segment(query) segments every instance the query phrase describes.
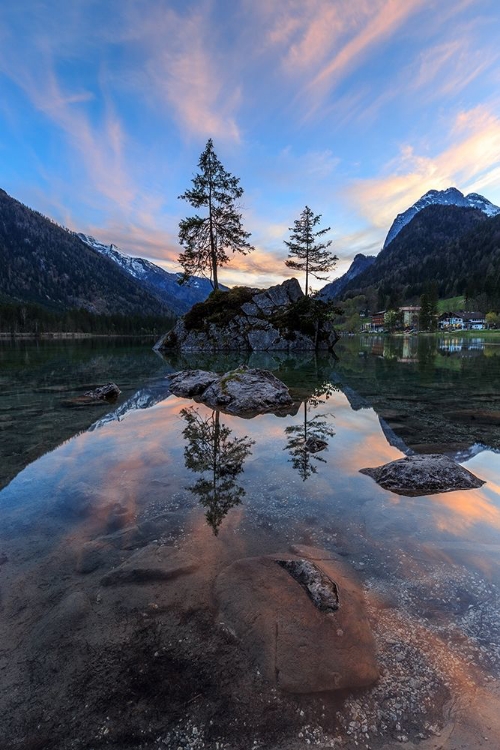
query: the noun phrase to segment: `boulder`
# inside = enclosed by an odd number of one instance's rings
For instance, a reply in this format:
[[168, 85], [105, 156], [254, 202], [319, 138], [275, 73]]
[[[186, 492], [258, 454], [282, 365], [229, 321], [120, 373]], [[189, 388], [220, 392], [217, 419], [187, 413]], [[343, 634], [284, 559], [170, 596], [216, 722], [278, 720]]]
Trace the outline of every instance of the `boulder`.
[[303, 546], [290, 553], [238, 560], [220, 573], [216, 581], [215, 590], [219, 606], [219, 617], [225, 626], [232, 629], [258, 665], [264, 677], [281, 689], [293, 693], [305, 693], [365, 687], [375, 682], [379, 675], [375, 654], [375, 645], [366, 614], [363, 593], [353, 571], [336, 555]]
[[218, 292], [208, 298], [206, 302], [197, 304], [182, 318], [178, 321], [173, 329], [162, 336], [154, 348], [158, 351], [178, 350], [183, 352], [264, 351], [277, 351], [332, 350], [338, 338], [334, 328], [327, 318], [327, 303], [317, 300], [306, 299], [296, 279], [289, 279], [281, 284], [273, 286], [266, 290], [238, 287], [227, 292]]
[[419, 496], [459, 490], [472, 489], [481, 487], [485, 482], [447, 456], [436, 454], [414, 455], [397, 460], [378, 467], [360, 469], [361, 473], [369, 475], [385, 489], [401, 495], [412, 496]]
[[94, 399], [101, 400], [114, 401], [117, 399], [121, 392], [117, 385], [111, 382], [96, 388], [90, 391], [85, 392], [84, 396]]
[[[185, 397], [191, 396], [210, 407], [226, 413], [249, 417], [268, 412], [280, 414], [288, 413], [295, 405], [287, 387], [269, 371], [249, 368], [245, 364], [221, 376], [205, 371], [182, 371], [170, 377], [171, 390], [174, 395]], [[202, 390], [203, 383], [207, 386]]]
[[217, 373], [201, 370], [186, 370], [176, 373], [169, 377], [169, 384], [171, 392], [175, 395], [181, 397], [192, 397], [201, 395], [218, 377]]

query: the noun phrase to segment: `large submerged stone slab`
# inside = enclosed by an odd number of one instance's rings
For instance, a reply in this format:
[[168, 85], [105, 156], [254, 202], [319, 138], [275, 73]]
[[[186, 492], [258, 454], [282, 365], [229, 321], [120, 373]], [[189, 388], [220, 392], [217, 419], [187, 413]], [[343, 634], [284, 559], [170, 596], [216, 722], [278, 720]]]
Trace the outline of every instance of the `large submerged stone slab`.
[[395, 493], [408, 496], [419, 496], [459, 490], [480, 488], [485, 482], [447, 456], [436, 454], [427, 455], [414, 455], [397, 460], [378, 467], [360, 469], [361, 473], [371, 476], [382, 487]]
[[283, 690], [294, 693], [305, 693], [365, 687], [376, 681], [379, 674], [376, 661], [374, 641], [367, 617], [362, 589], [353, 572], [338, 556], [319, 550], [301, 548], [296, 550], [299, 554], [284, 554], [239, 560], [221, 572], [217, 578], [215, 590], [219, 605], [219, 619], [234, 631], [245, 649], [252, 655], [264, 676]]

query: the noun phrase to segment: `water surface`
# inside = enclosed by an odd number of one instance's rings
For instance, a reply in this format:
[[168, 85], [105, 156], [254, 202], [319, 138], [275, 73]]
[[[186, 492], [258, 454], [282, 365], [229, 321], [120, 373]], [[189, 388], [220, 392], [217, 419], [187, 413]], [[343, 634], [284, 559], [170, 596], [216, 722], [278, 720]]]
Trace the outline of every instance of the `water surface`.
[[[244, 747], [313, 742], [380, 747], [398, 736], [424, 742], [446, 724], [446, 702], [468, 696], [488, 679], [493, 685], [500, 665], [499, 608], [500, 514], [498, 442], [500, 347], [477, 337], [347, 338], [338, 343], [337, 357], [253, 355], [249, 364], [270, 369], [288, 385], [296, 401], [292, 414], [241, 419], [171, 395], [165, 377], [170, 371], [195, 366], [223, 371], [241, 362], [241, 356], [160, 358], [146, 345], [100, 342], [2, 344], [0, 413], [3, 490], [0, 494], [0, 568], [4, 686], [1, 698], [9, 747], [49, 737], [52, 747], [173, 747]], [[238, 558], [285, 551], [293, 544], [306, 544], [339, 553], [355, 568], [364, 585], [383, 672], [379, 685], [360, 696], [285, 698], [263, 684], [240, 644], [222, 641], [211, 591], [218, 572]], [[359, 470], [398, 458], [413, 451], [450, 453], [486, 482], [482, 489], [415, 498], [400, 497], [380, 488]], [[133, 556], [165, 553], [198, 568], [185, 584], [103, 586], [107, 575]], [[85, 390], [112, 379], [123, 390], [118, 404], [76, 409], [70, 402]], [[313, 453], [303, 447], [311, 438], [325, 448]]]

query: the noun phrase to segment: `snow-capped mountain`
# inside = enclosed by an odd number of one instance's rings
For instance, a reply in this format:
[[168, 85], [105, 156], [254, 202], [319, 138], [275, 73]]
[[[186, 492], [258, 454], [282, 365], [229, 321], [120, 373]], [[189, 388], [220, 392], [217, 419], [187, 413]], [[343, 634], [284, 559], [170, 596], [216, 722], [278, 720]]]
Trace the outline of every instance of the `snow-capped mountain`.
[[324, 299], [334, 299], [339, 297], [347, 284], [359, 274], [372, 265], [377, 256], [369, 256], [359, 253], [354, 258], [347, 272], [333, 281], [323, 287], [319, 296]]
[[183, 314], [198, 302], [204, 301], [212, 290], [211, 284], [207, 279], [195, 277], [188, 283], [182, 286], [178, 285], [179, 273], [170, 273], [151, 262], [142, 258], [129, 256], [122, 252], [114, 245], [105, 245], [91, 236], [80, 233], [76, 235], [87, 245], [113, 261], [128, 274], [146, 286], [149, 292], [153, 293], [162, 301], [166, 303], [179, 314]]
[[465, 196], [456, 187], [451, 187], [443, 191], [431, 190], [421, 197], [418, 201], [405, 211], [397, 216], [390, 229], [384, 243], [384, 248], [394, 239], [404, 226], [408, 224], [416, 214], [424, 208], [430, 205], [453, 205], [461, 207], [479, 209], [489, 217], [495, 216], [500, 213], [500, 208], [496, 206], [479, 194], [471, 193]]

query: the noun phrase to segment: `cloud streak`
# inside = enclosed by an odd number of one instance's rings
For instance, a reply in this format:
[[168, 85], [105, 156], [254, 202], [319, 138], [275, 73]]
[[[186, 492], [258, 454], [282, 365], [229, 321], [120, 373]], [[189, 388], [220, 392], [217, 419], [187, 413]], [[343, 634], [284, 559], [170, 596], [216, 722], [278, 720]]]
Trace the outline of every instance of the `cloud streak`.
[[467, 192], [476, 191], [483, 185], [500, 192], [500, 118], [485, 107], [480, 106], [471, 110], [462, 112], [456, 117], [449, 136], [451, 144], [433, 156], [418, 153], [412, 145], [403, 146], [398, 156], [387, 164], [385, 170], [386, 174], [372, 179], [358, 180], [352, 183], [349, 190], [350, 199], [362, 214], [375, 226], [388, 228], [398, 212], [404, 210], [430, 189], [444, 189], [453, 185]]

